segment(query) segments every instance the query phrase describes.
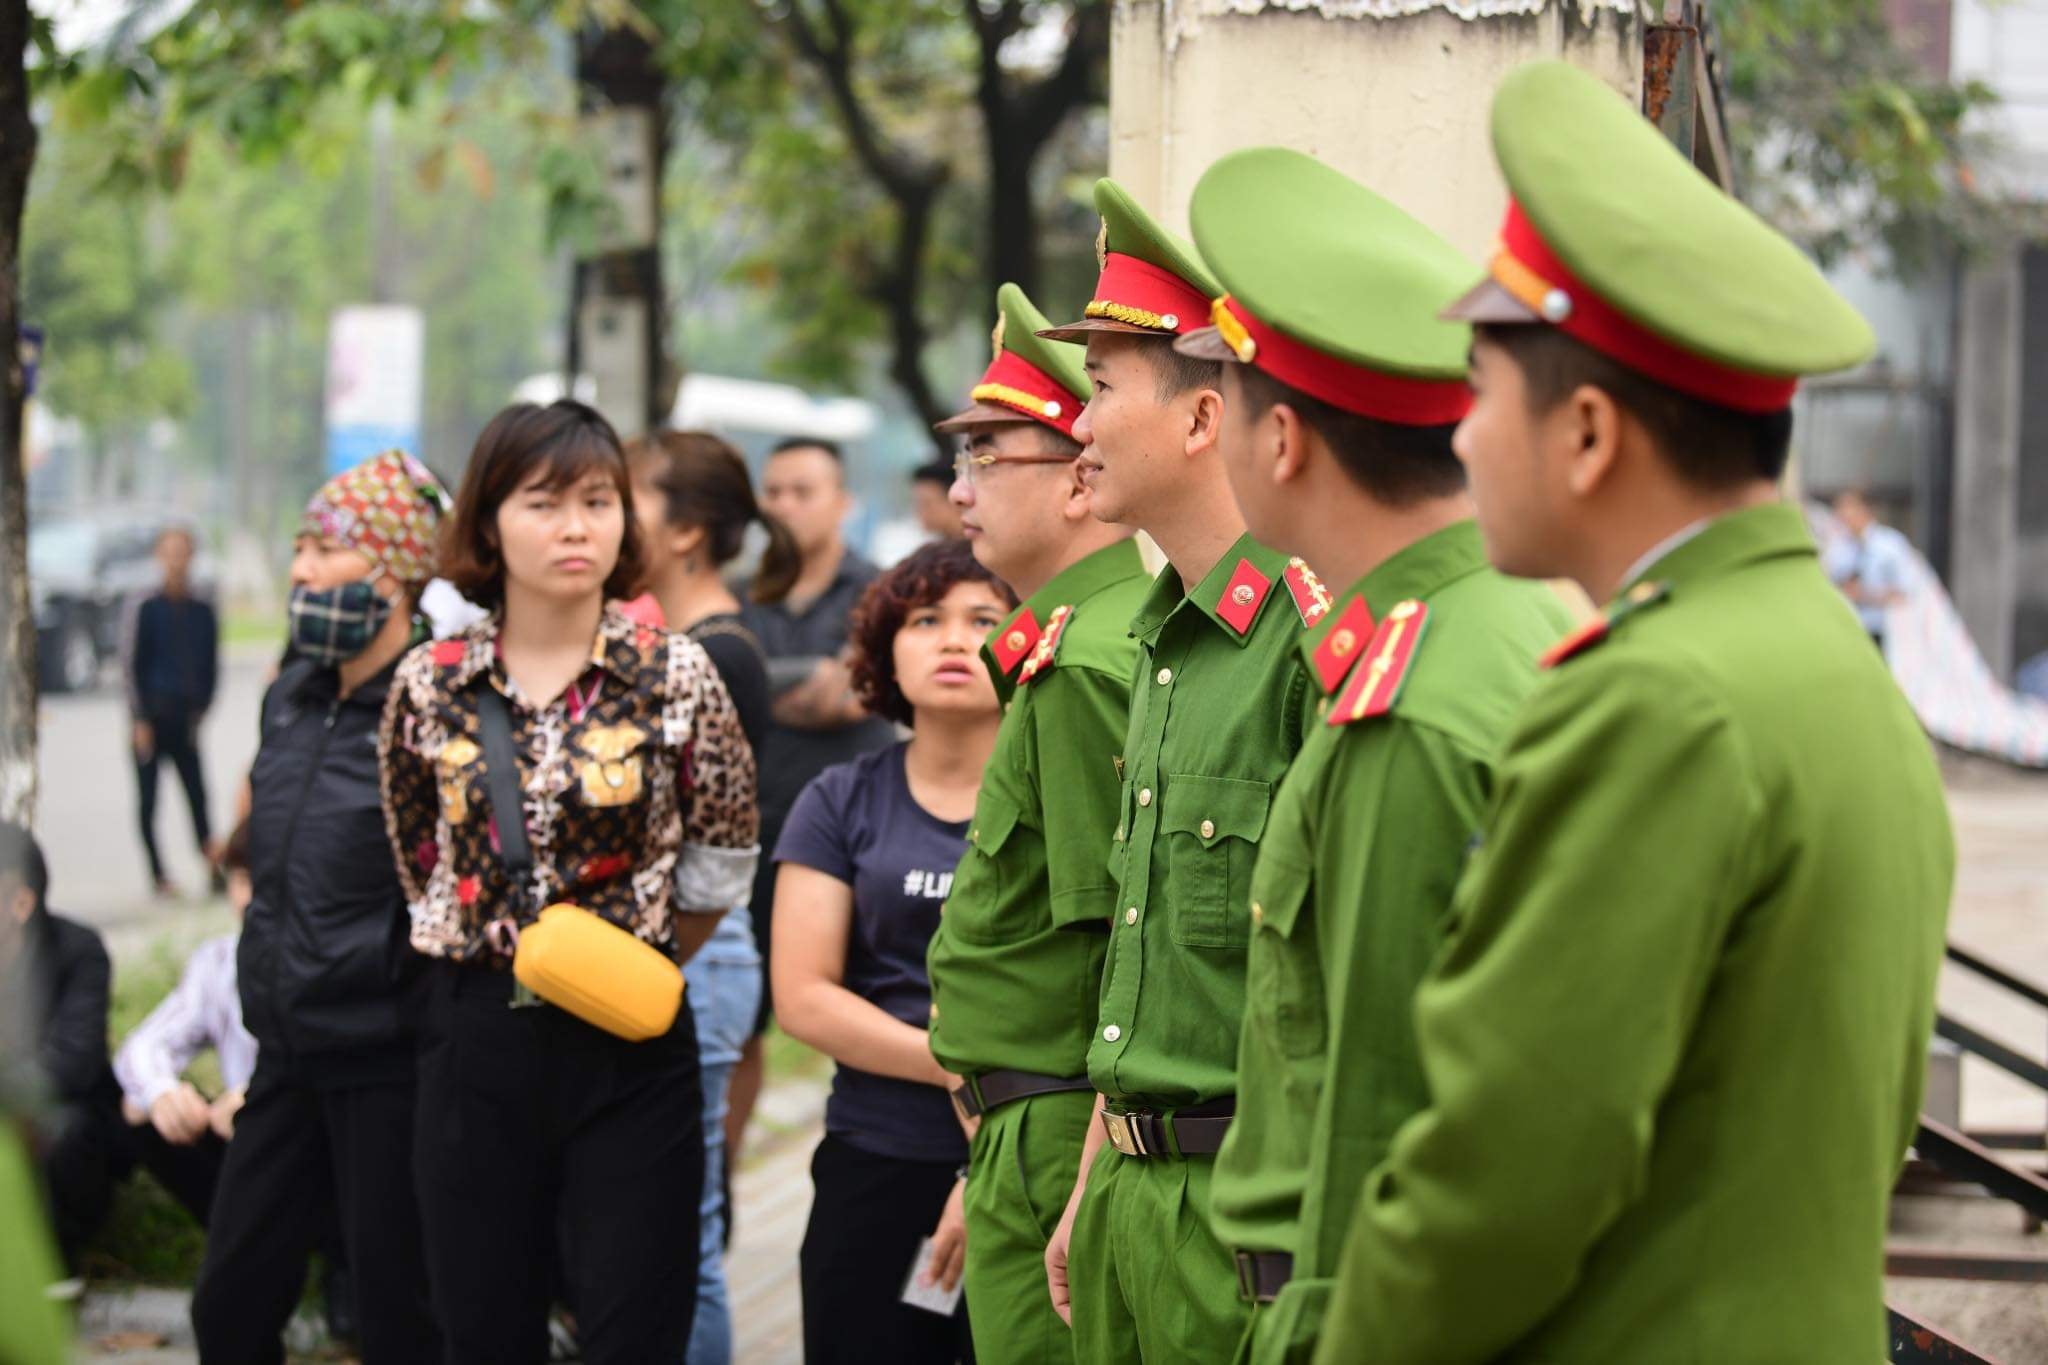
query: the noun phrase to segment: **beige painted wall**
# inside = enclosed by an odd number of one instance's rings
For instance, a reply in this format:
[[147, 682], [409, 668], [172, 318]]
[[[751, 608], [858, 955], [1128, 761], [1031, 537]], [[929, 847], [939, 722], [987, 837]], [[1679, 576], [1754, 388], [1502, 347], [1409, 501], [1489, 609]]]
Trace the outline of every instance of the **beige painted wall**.
[[[1188, 198], [1202, 171], [1221, 154], [1246, 146], [1279, 144], [1309, 152], [1391, 197], [1478, 260], [1490, 253], [1505, 201], [1488, 145], [1487, 112], [1492, 87], [1513, 66], [1540, 57], [1562, 56], [1600, 75], [1632, 99], [1639, 98], [1644, 24], [1633, 0], [1564, 5], [1538, 0], [1485, 0], [1452, 8], [1422, 0], [1301, 0], [1300, 8], [1258, 0], [1117, 0], [1111, 67], [1110, 173], [1166, 222], [1185, 230]], [[1511, 8], [1531, 12], [1481, 14]]]

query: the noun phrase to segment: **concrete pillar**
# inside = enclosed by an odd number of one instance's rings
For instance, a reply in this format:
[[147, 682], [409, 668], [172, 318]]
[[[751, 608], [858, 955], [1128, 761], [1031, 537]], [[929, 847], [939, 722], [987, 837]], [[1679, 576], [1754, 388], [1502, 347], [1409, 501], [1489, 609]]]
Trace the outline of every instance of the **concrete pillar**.
[[1118, 0], [1112, 36], [1109, 171], [1162, 220], [1184, 230], [1188, 200], [1199, 174], [1220, 155], [1250, 145], [1285, 145], [1308, 152], [1389, 196], [1479, 261], [1490, 254], [1506, 200], [1488, 145], [1489, 95], [1505, 72], [1531, 59], [1560, 56], [1593, 72], [1638, 103], [1643, 78], [1645, 19], [1633, 0], [1600, 0], [1560, 5], [1551, 0], [1291, 0]]
[[1964, 621], [1995, 677], [2010, 682], [2013, 668], [2013, 632], [2017, 575], [2017, 506], [2020, 447], [2022, 282], [2021, 251], [2016, 246], [1994, 249], [1963, 271], [1958, 312], [1955, 396], [1956, 429], [1950, 591]]

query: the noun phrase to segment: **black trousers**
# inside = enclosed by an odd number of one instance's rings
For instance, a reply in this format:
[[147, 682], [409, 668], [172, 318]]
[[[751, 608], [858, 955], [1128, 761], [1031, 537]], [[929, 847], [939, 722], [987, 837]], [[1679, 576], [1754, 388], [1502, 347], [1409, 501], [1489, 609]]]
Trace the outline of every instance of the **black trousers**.
[[323, 1090], [260, 1060], [222, 1170], [202, 1269], [193, 1296], [192, 1317], [201, 1358], [208, 1365], [272, 1365], [285, 1359], [280, 1336], [300, 1300], [310, 1256], [337, 1223], [353, 1280], [361, 1359], [368, 1365], [412, 1365], [437, 1358], [441, 1349], [429, 1306], [411, 1167], [416, 1092], [408, 1081]]
[[431, 973], [422, 1037], [416, 1167], [430, 1279], [450, 1365], [538, 1365], [547, 1358], [547, 1314], [559, 1274], [584, 1360], [592, 1365], [682, 1361], [695, 1313], [704, 1146], [699, 1061], [692, 1012], [685, 1006], [667, 1036], [639, 1043], [626, 1042], [549, 1005], [509, 1008], [510, 974], [444, 964]]
[[203, 853], [211, 838], [205, 783], [194, 727], [189, 717], [179, 714], [144, 716], [152, 728], [154, 740], [149, 757], [136, 756], [140, 829], [153, 880], [165, 880], [165, 871], [156, 836], [156, 810], [160, 764], [168, 761], [174, 768], [185, 793], [198, 845]]
[[956, 1165], [905, 1160], [870, 1153], [829, 1134], [822, 1139], [812, 1161], [814, 1199], [799, 1259], [806, 1365], [944, 1365], [973, 1359], [965, 1301], [950, 1319], [899, 1301], [921, 1241], [935, 1229], [956, 1180]]
[[116, 1187], [141, 1165], [201, 1224], [206, 1225], [226, 1145], [210, 1131], [188, 1146], [169, 1143], [150, 1125], [130, 1126], [120, 1113], [118, 1091], [92, 1103], [67, 1110], [61, 1119], [58, 1135], [44, 1157], [43, 1176], [59, 1248], [67, 1267], [75, 1274], [80, 1252], [108, 1216]]

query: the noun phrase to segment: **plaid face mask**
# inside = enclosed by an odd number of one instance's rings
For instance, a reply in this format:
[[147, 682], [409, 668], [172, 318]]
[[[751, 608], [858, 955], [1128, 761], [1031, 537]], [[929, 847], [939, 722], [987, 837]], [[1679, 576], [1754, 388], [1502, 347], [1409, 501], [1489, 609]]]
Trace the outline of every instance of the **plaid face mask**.
[[360, 580], [318, 591], [300, 585], [292, 590], [288, 609], [290, 645], [296, 652], [324, 666], [336, 666], [363, 653], [385, 625], [395, 608], [393, 603], [382, 597], [368, 580]]

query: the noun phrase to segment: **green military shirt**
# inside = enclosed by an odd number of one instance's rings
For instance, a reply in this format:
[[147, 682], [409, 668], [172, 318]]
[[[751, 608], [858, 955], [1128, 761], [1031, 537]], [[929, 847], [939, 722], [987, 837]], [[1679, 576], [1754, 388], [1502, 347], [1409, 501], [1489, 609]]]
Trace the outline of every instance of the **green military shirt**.
[[[934, 1003], [930, 1032], [932, 1050], [943, 1066], [961, 1076], [1010, 1068], [1059, 1078], [1082, 1075], [1095, 1017], [1106, 926], [1115, 896], [1107, 862], [1119, 796], [1118, 762], [1125, 736], [1131, 673], [1138, 653], [1128, 625], [1150, 585], [1135, 541], [1126, 540], [1090, 555], [1059, 574], [1007, 619], [984, 651], [1006, 710], [981, 786], [968, 843], [927, 956]], [[1032, 657], [1052, 629], [1058, 633], [1036, 669]]]
[[1251, 871], [1274, 791], [1315, 720], [1309, 677], [1295, 647], [1304, 625], [1282, 581], [1289, 560], [1245, 535], [1190, 592], [1170, 565], [1160, 574], [1131, 626], [1141, 648], [1132, 690], [1117, 838], [1111, 857], [1118, 886], [1088, 1073], [1101, 1094], [1135, 1107], [1178, 1108], [1234, 1095], [1238, 1029], [1244, 1005]]
[[1254, 923], [1248, 961], [1249, 995], [1238, 1056], [1238, 1107], [1213, 1178], [1212, 1223], [1227, 1248], [1292, 1253], [1297, 1282], [1332, 1275], [1361, 1184], [1397, 1128], [1427, 1101], [1412, 1030], [1412, 994], [1442, 944], [1453, 889], [1492, 788], [1492, 769], [1516, 711], [1537, 677], [1536, 660], [1571, 624], [1557, 596], [1542, 584], [1504, 578], [1487, 566], [1475, 522], [1463, 521], [1400, 550], [1339, 599], [1299, 646], [1322, 691], [1335, 694], [1379, 653], [1372, 629], [1408, 600], [1427, 607], [1426, 623], [1390, 713], [1343, 722], [1343, 707], [1315, 727], [1276, 796], [1251, 882]]
[[1774, 504], [1722, 515], [1662, 557], [1620, 599], [1604, 641], [1596, 630], [1537, 684], [1502, 757], [1484, 835], [1454, 898], [1452, 944], [1418, 992], [1415, 1027], [1431, 1105], [1403, 1127], [1367, 1183], [1337, 1277], [1318, 1361], [1871, 1361], [1883, 1359], [1883, 1243], [1890, 1190], [1915, 1127], [1953, 870], [1953, 843], [1937, 770], [1926, 737], [1851, 613], [1823, 576], [1799, 511]]

